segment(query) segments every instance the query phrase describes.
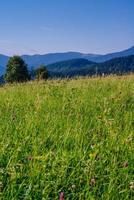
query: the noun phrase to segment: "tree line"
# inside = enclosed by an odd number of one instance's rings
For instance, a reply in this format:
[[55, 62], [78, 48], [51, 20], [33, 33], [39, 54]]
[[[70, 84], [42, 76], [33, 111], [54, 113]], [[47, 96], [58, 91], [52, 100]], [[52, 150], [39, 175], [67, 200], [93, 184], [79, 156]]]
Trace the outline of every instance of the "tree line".
[[32, 71], [32, 75], [28, 70], [27, 65], [23, 59], [19, 56], [14, 56], [10, 58], [7, 64], [5, 76], [4, 74], [4, 78], [5, 82], [9, 83], [20, 82], [25, 82], [30, 80], [34, 78], [35, 79], [39, 80], [43, 79], [47, 79], [48, 77], [48, 73], [47, 68], [43, 65], [39, 66], [37, 69]]
[[[96, 63], [89, 61], [85, 59], [73, 59], [71, 60], [58, 62], [50, 65], [47, 65], [47, 69], [44, 65], [38, 66], [37, 66], [36, 70], [33, 70], [29, 71], [25, 62], [20, 56], [14, 56], [9, 59], [6, 69], [6, 72], [4, 76], [5, 81], [5, 82], [9, 83], [18, 82], [23, 82], [35, 79], [39, 80], [43, 79], [52, 78], [69, 78], [77, 76], [98, 76], [114, 74], [119, 75], [125, 74], [129, 73], [134, 72], [134, 55], [131, 55], [131, 56], [116, 58], [110, 60], [102, 63]], [[0, 78], [0, 83], [3, 83], [3, 76], [1, 77]]]

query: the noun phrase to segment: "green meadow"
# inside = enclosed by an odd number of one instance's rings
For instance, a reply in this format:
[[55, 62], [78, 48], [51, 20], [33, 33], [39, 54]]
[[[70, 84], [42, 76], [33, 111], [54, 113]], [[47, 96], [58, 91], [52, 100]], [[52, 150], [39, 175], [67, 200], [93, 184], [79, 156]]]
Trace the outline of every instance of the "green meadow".
[[130, 200], [134, 199], [134, 74], [127, 76], [114, 76], [99, 78], [81, 78], [57, 80], [35, 81], [27, 83], [7, 85], [0, 87], [0, 199], [5, 200], [58, 200], [60, 192], [64, 192], [65, 196], [65, 200]]

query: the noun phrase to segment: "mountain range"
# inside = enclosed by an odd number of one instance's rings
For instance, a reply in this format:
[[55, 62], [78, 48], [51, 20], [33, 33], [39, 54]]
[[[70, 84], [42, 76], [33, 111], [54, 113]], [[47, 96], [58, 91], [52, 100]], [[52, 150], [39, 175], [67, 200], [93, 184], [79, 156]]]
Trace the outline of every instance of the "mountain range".
[[[69, 60], [74, 59], [86, 59], [93, 62], [97, 62], [98, 63], [107, 61], [114, 58], [122, 57], [132, 55], [134, 55], [134, 46], [132, 46], [132, 47], [126, 50], [109, 54], [102, 55], [94, 54], [86, 54], [78, 52], [74, 52], [56, 53], [51, 53], [43, 55], [22, 55], [22, 57], [25, 61], [30, 69], [32, 67], [36, 68], [40, 65], [44, 64], [45, 65], [49, 65], [57, 62]], [[5, 68], [9, 59], [9, 56], [4, 55], [0, 54], [0, 72], [1, 76], [5, 71]]]
[[99, 75], [106, 74], [104, 75], [115, 74], [123, 74], [127, 73], [134, 72], [134, 55], [130, 55], [132, 56], [128, 56], [116, 58], [100, 63], [96, 63], [91, 61], [89, 61], [86, 59], [75, 59], [64, 61], [58, 62], [47, 66], [48, 71], [50, 76], [53, 77], [64, 77], [83, 76], [87, 75], [90, 76], [95, 75]]

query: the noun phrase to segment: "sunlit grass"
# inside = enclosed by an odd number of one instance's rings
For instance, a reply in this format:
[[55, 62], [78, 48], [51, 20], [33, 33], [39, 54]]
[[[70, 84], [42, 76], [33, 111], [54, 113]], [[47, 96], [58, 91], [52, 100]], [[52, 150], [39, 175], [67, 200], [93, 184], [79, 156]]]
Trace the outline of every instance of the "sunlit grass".
[[95, 200], [99, 199], [108, 200], [129, 200], [133, 199], [134, 191], [134, 75], [129, 76], [100, 78], [81, 78], [70, 80], [52, 80], [41, 82], [33, 82], [17, 85], [8, 85], [0, 88], [0, 170], [1, 178], [0, 182], [1, 198], [5, 200], [17, 200], [21, 199], [32, 200], [55, 200], [59, 199], [59, 192], [65, 192], [65, 200]]

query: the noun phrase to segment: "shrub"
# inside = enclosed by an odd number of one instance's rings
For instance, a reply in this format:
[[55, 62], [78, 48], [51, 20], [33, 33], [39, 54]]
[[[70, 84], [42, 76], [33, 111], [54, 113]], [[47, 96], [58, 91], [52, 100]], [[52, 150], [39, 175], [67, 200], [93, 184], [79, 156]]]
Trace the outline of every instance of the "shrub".
[[35, 78], [38, 80], [47, 79], [48, 77], [48, 72], [46, 67], [42, 65], [37, 69], [35, 71]]

